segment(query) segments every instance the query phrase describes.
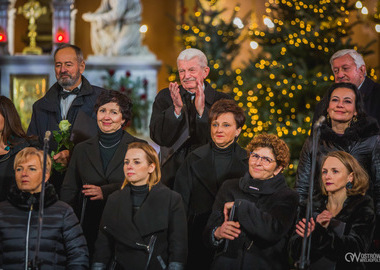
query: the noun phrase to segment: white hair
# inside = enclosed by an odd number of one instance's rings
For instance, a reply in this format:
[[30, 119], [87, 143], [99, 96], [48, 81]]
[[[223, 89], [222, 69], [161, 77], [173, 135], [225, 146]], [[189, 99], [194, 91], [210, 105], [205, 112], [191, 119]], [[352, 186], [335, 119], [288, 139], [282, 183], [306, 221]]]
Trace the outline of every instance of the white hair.
[[198, 49], [193, 48], [189, 48], [182, 51], [177, 58], [177, 66], [179, 60], [184, 60], [188, 61], [195, 57], [197, 57], [199, 61], [200, 66], [203, 67], [207, 67], [208, 63], [206, 55], [201, 51]]
[[[357, 69], [364, 65], [365, 67], [365, 63], [362, 55], [357, 52], [356, 50], [352, 49], [342, 49], [344, 50], [340, 50], [334, 53], [330, 59], [331, 70], [332, 69], [333, 71], [333, 61], [338, 58], [348, 54], [349, 55], [351, 56], [354, 61], [355, 64]], [[366, 73], [365, 74], [366, 76]]]

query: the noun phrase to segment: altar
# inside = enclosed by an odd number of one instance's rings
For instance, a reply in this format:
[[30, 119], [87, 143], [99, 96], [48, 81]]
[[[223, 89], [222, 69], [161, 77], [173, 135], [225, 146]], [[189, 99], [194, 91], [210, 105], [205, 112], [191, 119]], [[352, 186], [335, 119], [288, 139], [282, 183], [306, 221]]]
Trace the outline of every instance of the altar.
[[[28, 6], [18, 10], [29, 20], [29, 30], [30, 44], [23, 53], [15, 53], [13, 45], [16, 9], [14, 0], [0, 0], [0, 33], [3, 37], [0, 41], [0, 94], [10, 98], [14, 103], [21, 117], [24, 129], [28, 126], [32, 111], [32, 106], [35, 101], [43, 96], [56, 81], [53, 52], [62, 43], [69, 43], [74, 44], [75, 38], [75, 21], [76, 11], [74, 7], [74, 0], [52, 0], [52, 40], [51, 51], [47, 53], [42, 51], [36, 44], [36, 21], [40, 15], [44, 13], [48, 7], [43, 7], [35, 0], [28, 0]], [[105, 49], [97, 51], [98, 55], [91, 55], [85, 60], [86, 66], [83, 74], [91, 84], [109, 89], [121, 91], [127, 90], [126, 94], [130, 97], [137, 107], [141, 108], [145, 111], [139, 112], [139, 126], [136, 128], [138, 132], [148, 135], [149, 118], [151, 113], [151, 107], [157, 91], [157, 76], [161, 63], [149, 49], [141, 44], [141, 35], [134, 33], [136, 40], [132, 43], [129, 51], [113, 50], [109, 52]], [[141, 18], [136, 17], [133, 27], [138, 23]], [[29, 12], [28, 8], [34, 8], [35, 12]], [[126, 81], [129, 83], [127, 87], [122, 84]], [[92, 18], [89, 13], [86, 18]], [[90, 41], [95, 44], [95, 38]], [[124, 35], [123, 39], [129, 38]]]

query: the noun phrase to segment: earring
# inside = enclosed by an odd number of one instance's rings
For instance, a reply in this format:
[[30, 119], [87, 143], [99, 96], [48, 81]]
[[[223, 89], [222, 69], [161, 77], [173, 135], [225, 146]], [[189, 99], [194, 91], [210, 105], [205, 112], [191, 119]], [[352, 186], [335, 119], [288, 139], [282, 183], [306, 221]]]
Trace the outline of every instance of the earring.
[[357, 120], [357, 115], [354, 115], [351, 121], [354, 123], [356, 123], [358, 119]]
[[331, 122], [331, 120], [329, 115], [327, 112], [326, 119], [326, 121], [329, 125]]
[[348, 190], [353, 188], [353, 186], [352, 182], [347, 182], [346, 187], [347, 191]]

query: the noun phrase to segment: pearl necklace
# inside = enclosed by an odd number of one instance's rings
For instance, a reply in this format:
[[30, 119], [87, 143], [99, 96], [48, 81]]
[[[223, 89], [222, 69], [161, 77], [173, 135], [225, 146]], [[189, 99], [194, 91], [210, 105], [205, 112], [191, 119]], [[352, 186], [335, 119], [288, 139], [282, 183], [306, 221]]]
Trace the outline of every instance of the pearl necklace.
[[115, 147], [116, 145], [120, 143], [121, 140], [118, 140], [114, 145], [108, 146], [103, 145], [101, 141], [99, 139], [99, 143], [103, 148], [107, 149]]

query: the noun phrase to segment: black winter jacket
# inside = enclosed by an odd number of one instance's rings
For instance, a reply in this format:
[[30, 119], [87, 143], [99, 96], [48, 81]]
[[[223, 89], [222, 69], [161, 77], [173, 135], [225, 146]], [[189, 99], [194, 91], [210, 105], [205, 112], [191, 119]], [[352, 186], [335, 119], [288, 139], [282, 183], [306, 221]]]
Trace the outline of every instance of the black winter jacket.
[[[213, 269], [223, 270], [248, 269], [288, 269], [288, 264], [286, 246], [288, 233], [294, 224], [298, 203], [298, 196], [296, 192], [287, 187], [284, 176], [280, 174], [270, 179], [264, 180], [255, 180], [247, 173], [243, 178], [228, 180], [224, 183], [219, 191], [215, 202], [213, 206], [213, 211], [210, 217], [204, 234], [206, 242], [221, 252], [217, 256], [214, 262]], [[233, 202], [236, 208], [234, 217], [234, 221], [240, 222], [241, 233], [237, 239], [229, 242], [226, 252], [223, 251], [225, 240], [221, 241], [216, 241], [213, 235], [215, 229], [223, 224], [224, 220], [223, 210], [225, 202]]]
[[[355, 261], [351, 254], [359, 256], [360, 253], [366, 253], [370, 245], [375, 225], [375, 217], [373, 201], [368, 195], [364, 196], [359, 195], [348, 197], [344, 203], [342, 210], [333, 218], [334, 222], [331, 222], [327, 229], [316, 223], [315, 230], [312, 232], [311, 251], [310, 255], [311, 265], [324, 256], [332, 261], [331, 262], [336, 263], [336, 270], [355, 269], [365, 269], [363, 262], [362, 263]], [[301, 253], [302, 239], [295, 231], [290, 240], [289, 244], [292, 256], [295, 261], [299, 259]], [[313, 200], [314, 218], [326, 209], [327, 196], [317, 195]], [[345, 223], [343, 235], [339, 235], [333, 228], [339, 226], [340, 223]], [[301, 204], [300, 219], [305, 217], [305, 201]]]
[[[343, 135], [337, 135], [328, 124], [324, 123], [321, 127], [321, 137], [318, 145], [316, 171], [314, 179], [315, 194], [320, 194], [320, 185], [319, 183], [322, 159], [327, 153], [338, 150], [347, 152], [357, 159], [370, 176], [370, 187], [368, 193], [374, 199], [376, 212], [379, 217], [380, 213], [380, 143], [379, 128], [376, 120], [371, 117], [362, 117], [350, 127], [348, 127]], [[308, 196], [309, 182], [311, 172], [312, 160], [312, 137], [309, 137], [304, 144], [300, 156], [296, 179], [296, 189], [300, 196], [301, 201], [305, 200]]]
[[[71, 207], [65, 203], [58, 200], [52, 185], [46, 185], [45, 204], [42, 233], [39, 256], [41, 264], [40, 270], [61, 269], [79, 270], [88, 269], [89, 264], [88, 253], [85, 239], [78, 221]], [[26, 261], [30, 262], [34, 257], [38, 224], [39, 194], [33, 194], [21, 192], [15, 185], [8, 196], [8, 201], [0, 202], [0, 268], [8, 270], [18, 270], [25, 269]]]
[[161, 270], [165, 269], [176, 270], [182, 270], [186, 261], [187, 251], [187, 236], [186, 215], [180, 195], [175, 192], [170, 190], [163, 184], [159, 183], [152, 187], [152, 188], [138, 211], [133, 217], [132, 210], [131, 190], [130, 185], [126, 185], [122, 190], [117, 191], [110, 195], [104, 209], [100, 228], [95, 248], [94, 261], [92, 269], [106, 269], [106, 265], [110, 263], [113, 259], [117, 262], [118, 269], [129, 270]]

